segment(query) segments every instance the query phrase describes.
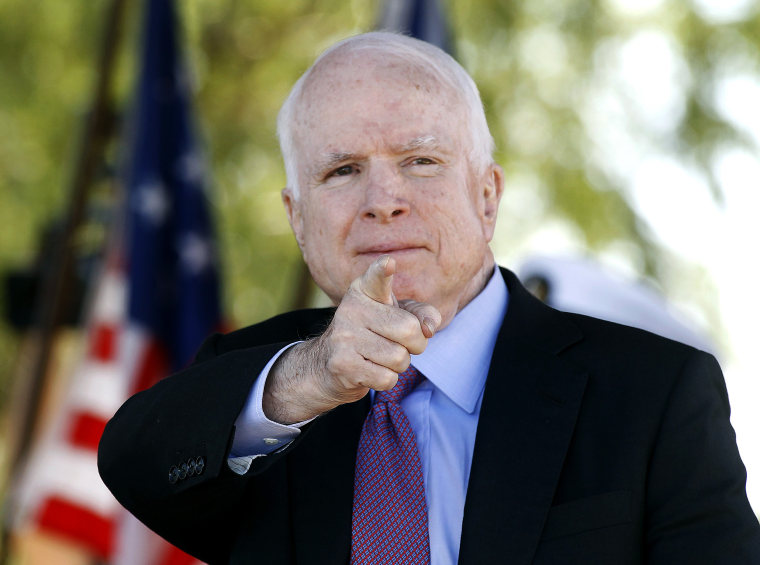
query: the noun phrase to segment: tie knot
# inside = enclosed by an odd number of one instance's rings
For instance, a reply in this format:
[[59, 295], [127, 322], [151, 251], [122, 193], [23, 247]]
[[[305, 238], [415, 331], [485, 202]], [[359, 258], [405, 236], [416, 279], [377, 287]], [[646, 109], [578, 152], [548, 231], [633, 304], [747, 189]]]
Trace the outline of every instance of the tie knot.
[[410, 365], [407, 370], [399, 374], [398, 382], [391, 390], [378, 392], [376, 396], [376, 402], [399, 402], [417, 386], [425, 377], [414, 367]]

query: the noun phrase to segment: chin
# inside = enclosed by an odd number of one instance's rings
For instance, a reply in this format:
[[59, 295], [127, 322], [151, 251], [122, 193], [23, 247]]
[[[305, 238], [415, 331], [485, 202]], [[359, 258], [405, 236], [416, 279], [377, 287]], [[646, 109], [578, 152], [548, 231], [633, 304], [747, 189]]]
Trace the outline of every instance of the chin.
[[431, 297], [425, 290], [429, 291], [430, 285], [420, 284], [421, 281], [411, 277], [400, 278], [398, 274], [394, 276], [393, 289], [394, 295], [399, 300], [412, 299], [419, 302], [429, 302]]

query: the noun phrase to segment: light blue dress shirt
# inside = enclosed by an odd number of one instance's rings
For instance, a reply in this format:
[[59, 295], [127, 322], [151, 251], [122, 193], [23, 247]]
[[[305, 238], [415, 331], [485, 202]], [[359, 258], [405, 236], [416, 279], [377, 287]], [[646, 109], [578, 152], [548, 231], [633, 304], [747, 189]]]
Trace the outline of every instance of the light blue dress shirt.
[[[507, 288], [499, 269], [495, 268], [494, 273], [483, 291], [455, 316], [449, 325], [429, 340], [426, 350], [420, 355], [412, 355], [412, 364], [427, 378], [400, 403], [415, 434], [422, 465], [428, 511], [431, 558], [431, 565], [455, 565], [458, 559], [464, 506], [482, 397], [494, 347], [508, 304]], [[285, 426], [269, 420], [264, 416], [261, 401], [265, 379], [277, 356], [264, 369], [236, 423], [237, 429], [229, 464], [238, 473], [246, 472], [252, 460], [280, 448], [300, 433], [299, 425]]]

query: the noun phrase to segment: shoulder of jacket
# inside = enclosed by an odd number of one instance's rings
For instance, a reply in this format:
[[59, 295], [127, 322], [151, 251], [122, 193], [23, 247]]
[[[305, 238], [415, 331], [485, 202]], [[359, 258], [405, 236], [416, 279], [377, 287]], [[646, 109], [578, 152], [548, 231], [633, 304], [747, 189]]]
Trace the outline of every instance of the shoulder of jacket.
[[216, 343], [216, 349], [218, 353], [260, 345], [285, 342], [291, 342], [308, 339], [322, 333], [330, 322], [334, 313], [334, 308], [322, 308], [318, 309], [306, 309], [293, 311], [281, 314], [255, 324], [239, 329], [218, 337]]

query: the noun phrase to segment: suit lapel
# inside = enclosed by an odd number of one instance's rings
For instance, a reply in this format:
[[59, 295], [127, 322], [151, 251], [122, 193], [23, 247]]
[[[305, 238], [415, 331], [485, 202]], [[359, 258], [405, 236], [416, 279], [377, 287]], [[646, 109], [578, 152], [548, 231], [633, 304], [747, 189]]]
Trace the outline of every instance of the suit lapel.
[[362, 425], [370, 406], [369, 397], [361, 401], [339, 407], [312, 423], [299, 448], [293, 451], [289, 467], [290, 500], [295, 546], [294, 551], [298, 565], [331, 565], [348, 563], [351, 540], [351, 518], [353, 503], [353, 481], [356, 453]]
[[585, 387], [587, 374], [558, 357], [561, 351], [582, 338], [580, 331], [565, 317], [530, 296], [511, 273], [503, 271], [510, 293], [508, 310], [495, 347], [480, 414], [465, 507], [459, 561], [460, 565], [501, 562], [505, 560], [514, 565], [527, 565], [532, 561], [554, 493], [572, 434]]
[[[512, 565], [525, 565], [531, 563], [554, 494], [586, 384], [586, 373], [558, 357], [561, 351], [582, 338], [579, 330], [563, 316], [534, 299], [520, 284], [511, 272], [502, 271], [510, 291], [508, 311], [497, 340], [482, 403], [464, 514], [459, 563], [465, 565], [502, 562], [507, 558]], [[312, 423], [298, 449], [293, 451], [288, 466], [295, 557], [298, 565], [331, 565], [349, 562], [355, 457], [362, 425], [369, 408], [369, 399], [358, 402], [342, 406]]]

